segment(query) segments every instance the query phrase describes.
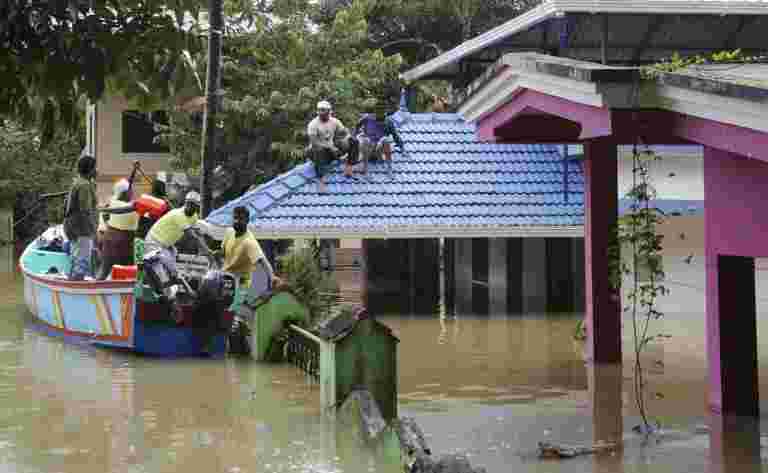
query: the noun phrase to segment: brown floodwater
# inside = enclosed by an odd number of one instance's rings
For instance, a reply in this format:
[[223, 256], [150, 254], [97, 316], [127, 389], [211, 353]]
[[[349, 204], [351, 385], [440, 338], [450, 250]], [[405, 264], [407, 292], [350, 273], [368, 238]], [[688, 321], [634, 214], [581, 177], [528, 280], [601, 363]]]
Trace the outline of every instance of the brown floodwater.
[[[401, 340], [398, 355], [400, 415], [416, 417], [435, 453], [459, 452], [469, 455], [473, 465], [486, 467], [489, 473], [516, 472], [761, 472], [761, 447], [741, 448], [710, 448], [704, 336], [704, 280], [701, 262], [685, 265], [675, 259], [669, 268], [672, 293], [660, 303], [667, 316], [654, 327], [671, 337], [651, 347], [644, 357], [652, 394], [648, 411], [663, 424], [662, 433], [648, 442], [631, 430], [639, 421], [632, 397], [630, 323], [625, 319], [625, 366], [588, 366], [582, 361], [580, 344], [571, 337], [581, 314], [517, 315], [498, 317], [392, 315], [381, 318]], [[397, 472], [397, 458], [383, 451], [363, 448], [346, 429], [329, 421], [319, 413], [319, 389], [294, 368], [235, 358], [220, 360], [161, 360], [74, 344], [40, 332], [24, 307], [20, 279], [6, 275], [0, 282], [3, 299], [0, 309], [0, 471], [17, 472], [282, 472]], [[586, 446], [596, 440], [614, 440], [623, 438], [624, 450], [563, 460], [539, 460], [535, 454], [539, 440]], [[768, 304], [760, 299], [758, 327], [761, 391], [768, 394]], [[768, 281], [763, 270], [758, 275], [758, 295]], [[714, 452], [725, 451], [729, 467]], [[768, 400], [760, 408], [768, 413]]]

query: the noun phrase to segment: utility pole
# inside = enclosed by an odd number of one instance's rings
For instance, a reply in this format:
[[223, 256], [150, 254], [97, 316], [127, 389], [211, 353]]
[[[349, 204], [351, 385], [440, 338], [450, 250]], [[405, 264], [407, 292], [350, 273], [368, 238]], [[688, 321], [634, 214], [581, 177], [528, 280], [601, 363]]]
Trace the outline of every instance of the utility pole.
[[202, 139], [201, 162], [201, 217], [206, 217], [212, 209], [211, 177], [216, 151], [216, 119], [220, 103], [220, 63], [222, 43], [223, 25], [222, 0], [209, 0], [209, 26], [206, 98]]

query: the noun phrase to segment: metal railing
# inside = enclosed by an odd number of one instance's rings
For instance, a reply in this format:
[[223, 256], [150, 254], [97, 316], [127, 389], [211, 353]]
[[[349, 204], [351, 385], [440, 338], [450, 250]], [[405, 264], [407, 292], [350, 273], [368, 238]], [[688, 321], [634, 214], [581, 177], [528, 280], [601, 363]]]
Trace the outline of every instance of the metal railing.
[[321, 340], [309, 332], [291, 324], [289, 337], [284, 346], [284, 359], [291, 364], [302, 370], [315, 382], [320, 382], [320, 360]]

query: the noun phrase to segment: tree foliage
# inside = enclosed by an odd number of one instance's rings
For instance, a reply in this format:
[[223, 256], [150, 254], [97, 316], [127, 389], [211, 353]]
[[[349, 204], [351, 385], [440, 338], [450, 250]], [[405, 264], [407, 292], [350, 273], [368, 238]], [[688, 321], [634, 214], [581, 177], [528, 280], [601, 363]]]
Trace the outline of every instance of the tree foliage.
[[199, 31], [194, 20], [185, 24], [185, 19], [194, 18], [199, 14], [199, 0], [177, 0], [166, 2], [147, 2], [140, 0], [92, 0], [88, 2], [68, 0], [18, 0], [0, 2], [0, 115], [39, 125], [43, 144], [52, 139], [56, 125], [64, 125], [74, 130], [81, 116], [82, 97], [97, 100], [108, 90], [138, 99], [137, 104], [145, 106], [178, 92], [174, 87], [184, 81], [189, 65], [185, 60], [188, 52], [200, 51]]
[[[265, 178], [285, 169], [303, 158], [306, 124], [314, 117], [316, 104], [320, 100], [329, 100], [334, 106], [334, 114], [348, 126], [354, 126], [365, 98], [374, 97], [392, 107], [396, 105], [400, 89], [398, 74], [402, 63], [399, 55], [386, 56], [379, 50], [369, 48], [366, 15], [367, 2], [357, 2], [338, 12], [329, 24], [313, 23], [318, 7], [308, 1], [280, 2], [280, 9], [253, 17], [247, 27], [231, 27], [240, 19], [231, 19], [224, 42], [222, 73], [223, 102], [220, 117], [220, 161], [230, 161], [230, 168], [246, 171], [256, 170]], [[200, 116], [177, 110], [171, 114], [170, 125], [163, 128], [160, 138], [173, 151], [176, 168], [192, 171], [199, 168]], [[229, 152], [246, 156], [247, 164], [230, 159]], [[202, 51], [194, 59], [204, 65], [206, 55]]]

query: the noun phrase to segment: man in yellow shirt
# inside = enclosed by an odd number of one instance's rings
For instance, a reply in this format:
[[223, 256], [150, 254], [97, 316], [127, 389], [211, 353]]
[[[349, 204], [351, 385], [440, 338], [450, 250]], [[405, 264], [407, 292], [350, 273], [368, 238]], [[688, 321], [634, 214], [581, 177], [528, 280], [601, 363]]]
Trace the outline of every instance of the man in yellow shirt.
[[237, 275], [240, 287], [249, 288], [251, 285], [253, 272], [258, 269], [259, 261], [263, 262], [264, 266], [274, 286], [281, 283], [280, 279], [276, 277], [255, 236], [247, 229], [250, 213], [245, 206], [237, 206], [233, 212], [233, 221], [232, 228], [228, 230], [222, 242], [221, 251], [224, 260], [222, 270]]
[[177, 271], [176, 258], [177, 252], [174, 245], [184, 236], [185, 231], [199, 222], [200, 196], [197, 192], [191, 191], [185, 196], [185, 204], [183, 208], [175, 209], [168, 212], [152, 225], [145, 239], [144, 248], [144, 268], [152, 270], [146, 273], [156, 290], [162, 293], [167, 300], [171, 301], [175, 299], [177, 289], [175, 285], [177, 277]]
[[[109, 276], [113, 265], [134, 265], [133, 256], [134, 237], [138, 226], [138, 216], [137, 212], [119, 213], [112, 213], [104, 212], [101, 214], [104, 230], [100, 237], [100, 246], [102, 261], [97, 277], [101, 281]], [[109, 203], [109, 209], [118, 209], [125, 208], [131, 205], [130, 184], [125, 178], [115, 183], [113, 197]]]

